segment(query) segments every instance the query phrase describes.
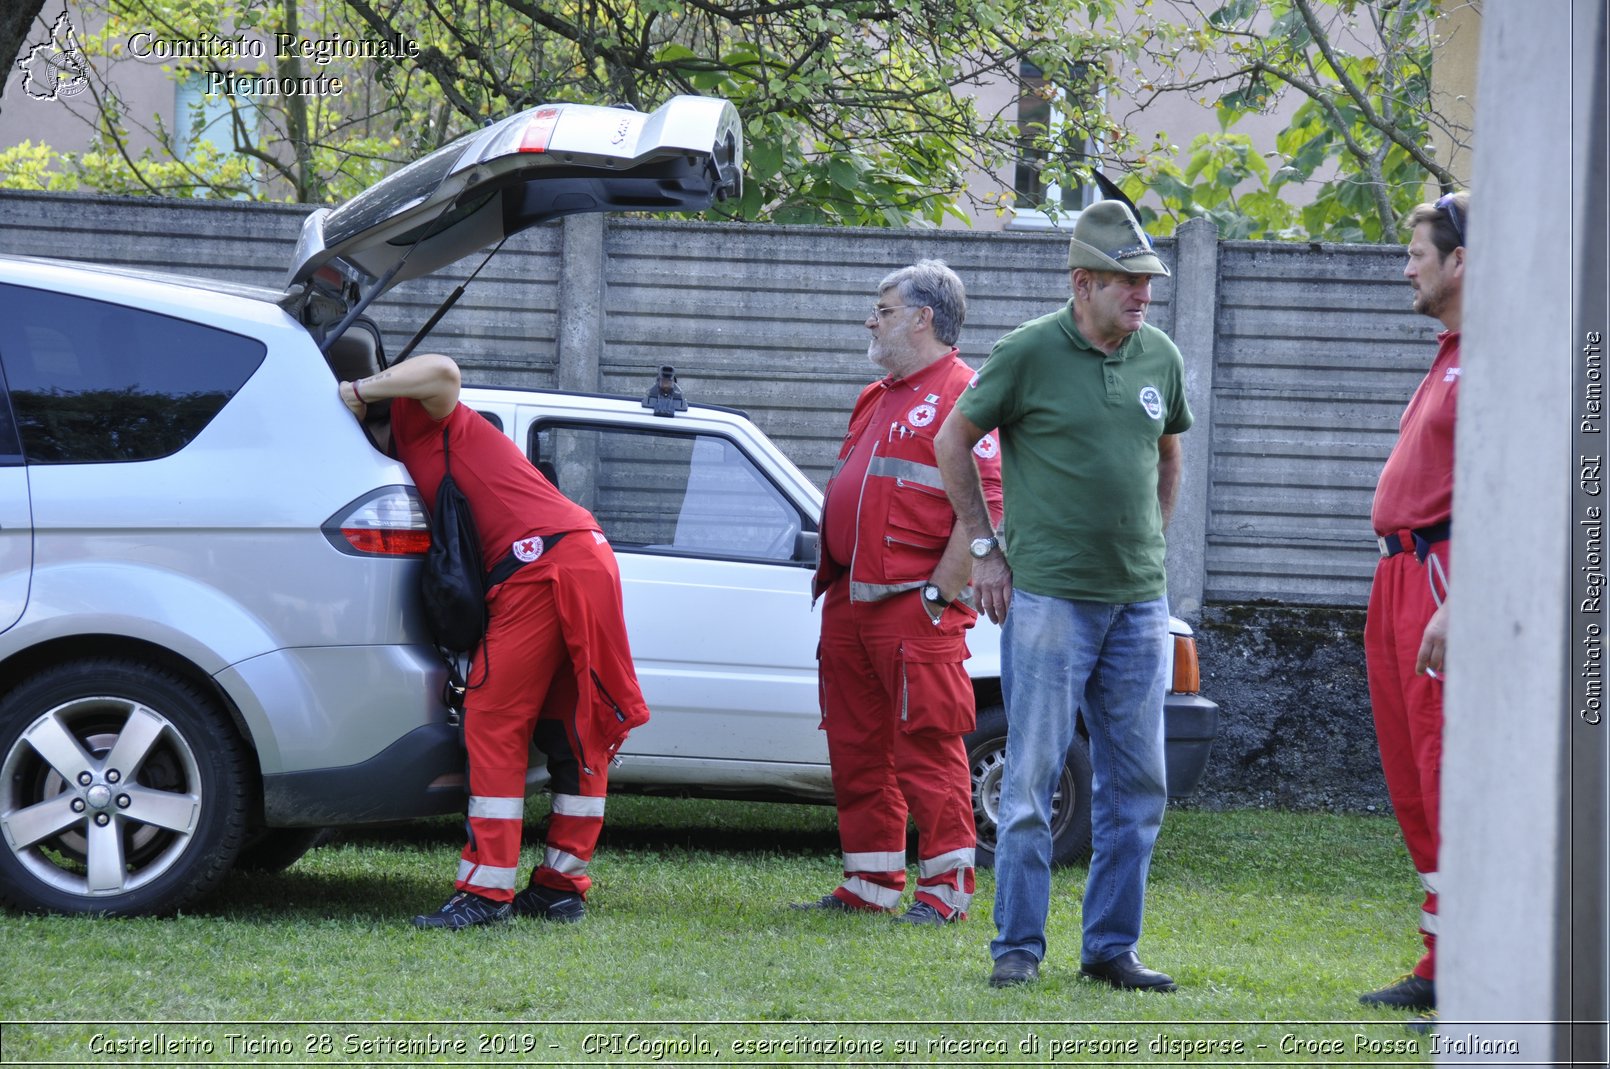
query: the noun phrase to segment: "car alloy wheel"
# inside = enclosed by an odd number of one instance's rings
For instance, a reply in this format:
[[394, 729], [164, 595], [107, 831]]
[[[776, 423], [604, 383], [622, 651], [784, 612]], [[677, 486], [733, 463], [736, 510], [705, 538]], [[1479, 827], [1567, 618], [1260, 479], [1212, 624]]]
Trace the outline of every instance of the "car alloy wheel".
[[[980, 710], [975, 731], [966, 737], [977, 837], [976, 866], [993, 868], [1000, 821], [1000, 801], [1006, 763], [1006, 714], [1000, 705]], [[1090, 766], [1085, 742], [1076, 736], [1060, 772], [1051, 805], [1052, 864], [1068, 865], [1084, 859], [1090, 850]]]
[[239, 741], [198, 688], [175, 676], [128, 662], [98, 661], [63, 666], [39, 675], [16, 688], [0, 705], [0, 822], [6, 849], [0, 856], [0, 899], [21, 907], [66, 912], [167, 913], [220, 880], [239, 851], [245, 819], [244, 762]]

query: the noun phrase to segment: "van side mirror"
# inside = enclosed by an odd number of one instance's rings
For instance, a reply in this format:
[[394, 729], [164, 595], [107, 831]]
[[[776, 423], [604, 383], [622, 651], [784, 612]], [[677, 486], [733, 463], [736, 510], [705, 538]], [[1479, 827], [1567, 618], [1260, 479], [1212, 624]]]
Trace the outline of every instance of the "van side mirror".
[[796, 538], [793, 560], [797, 562], [808, 564], [814, 568], [819, 564], [819, 533], [815, 531], [801, 530]]

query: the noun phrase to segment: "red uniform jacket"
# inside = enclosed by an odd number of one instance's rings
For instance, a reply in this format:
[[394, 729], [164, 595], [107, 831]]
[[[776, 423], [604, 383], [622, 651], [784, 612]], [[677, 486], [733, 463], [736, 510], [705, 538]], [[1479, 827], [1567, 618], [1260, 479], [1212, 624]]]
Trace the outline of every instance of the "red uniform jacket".
[[[973, 371], [953, 350], [947, 357], [901, 381], [879, 380], [864, 388], [854, 407], [835, 470], [824, 495], [824, 502], [833, 500], [834, 480], [840, 477], [853, 450], [870, 450], [861, 484], [850, 569], [850, 600], [873, 601], [922, 586], [933, 574], [951, 535], [956, 520], [935, 460], [934, 439], [961, 393], [973, 379]], [[993, 526], [999, 527], [1003, 510], [997, 437], [993, 430], [978, 442], [974, 451]], [[823, 551], [813, 585], [813, 597], [819, 597], [846, 569]], [[887, 402], [895, 404], [893, 420], [873, 420]], [[822, 528], [827, 529], [829, 505], [824, 504]]]

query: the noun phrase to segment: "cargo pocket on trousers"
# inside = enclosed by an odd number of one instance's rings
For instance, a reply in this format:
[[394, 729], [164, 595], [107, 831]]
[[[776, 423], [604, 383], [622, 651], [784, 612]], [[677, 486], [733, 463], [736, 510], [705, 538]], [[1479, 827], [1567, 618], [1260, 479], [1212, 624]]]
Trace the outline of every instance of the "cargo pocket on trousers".
[[975, 704], [970, 680], [963, 665], [968, 653], [963, 635], [906, 638], [900, 646], [900, 710], [901, 730], [906, 733], [957, 735], [973, 731], [976, 719]]
[[818, 726], [818, 730], [826, 731], [826, 719], [827, 709], [825, 681], [822, 669], [822, 651], [820, 640], [816, 647], [815, 656], [817, 664], [818, 696], [820, 715]]

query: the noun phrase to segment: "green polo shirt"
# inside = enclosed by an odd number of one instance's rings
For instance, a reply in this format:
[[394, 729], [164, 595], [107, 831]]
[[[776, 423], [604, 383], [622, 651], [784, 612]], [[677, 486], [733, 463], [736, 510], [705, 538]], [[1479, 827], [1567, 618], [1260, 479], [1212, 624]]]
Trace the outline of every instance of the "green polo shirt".
[[1004, 539], [1015, 586], [1039, 595], [1115, 604], [1154, 600], [1166, 593], [1164, 527], [1157, 497], [1159, 437], [1188, 430], [1193, 419], [1185, 397], [1183, 357], [1164, 332], [1145, 324], [1109, 356], [1089, 344], [1075, 327], [1071, 302], [1060, 310], [1019, 326], [999, 341], [971, 386], [958, 401], [958, 408], [979, 428], [999, 428], [1005, 501]]

